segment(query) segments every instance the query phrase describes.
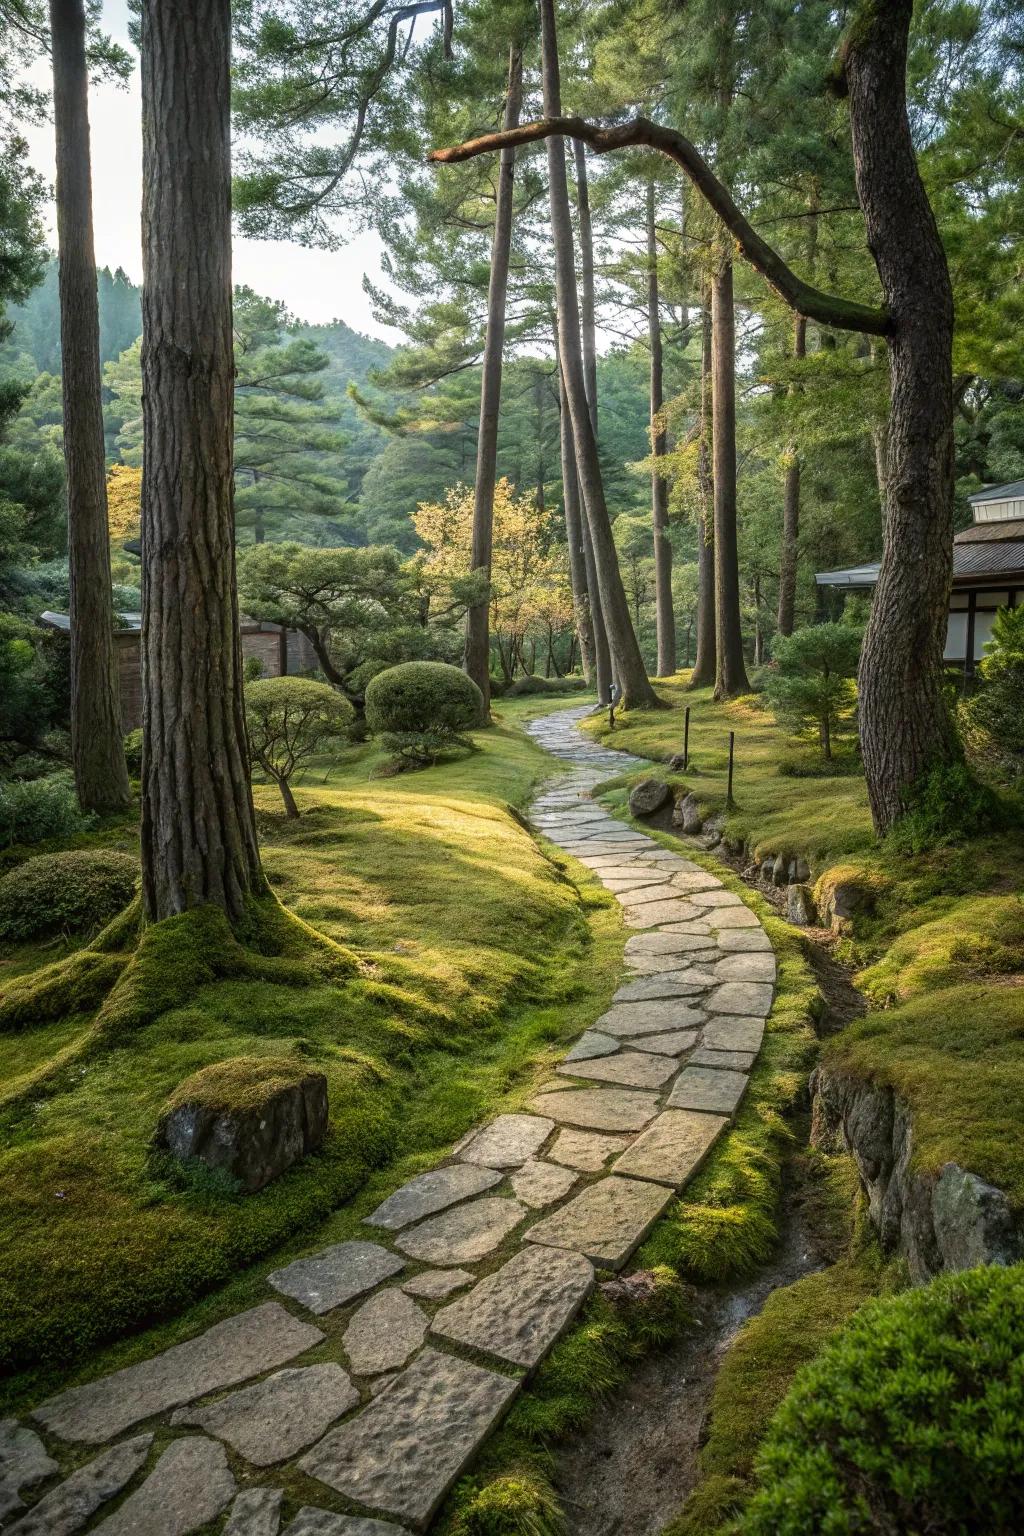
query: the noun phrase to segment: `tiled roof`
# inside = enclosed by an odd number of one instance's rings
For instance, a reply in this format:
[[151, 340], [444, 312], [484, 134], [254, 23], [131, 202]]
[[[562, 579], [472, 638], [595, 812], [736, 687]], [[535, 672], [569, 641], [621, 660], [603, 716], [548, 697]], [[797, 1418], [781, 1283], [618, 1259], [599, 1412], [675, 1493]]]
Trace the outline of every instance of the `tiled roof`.
[[969, 577], [1002, 576], [1024, 572], [1024, 538], [999, 542], [983, 542], [954, 544], [954, 578]]
[[1002, 485], [987, 487], [967, 498], [970, 503], [1001, 500], [1011, 500], [1019, 497], [1024, 498], [1024, 480], [1017, 480]]
[[997, 542], [1024, 539], [1024, 518], [972, 524], [954, 537], [954, 546], [970, 543], [983, 542]]

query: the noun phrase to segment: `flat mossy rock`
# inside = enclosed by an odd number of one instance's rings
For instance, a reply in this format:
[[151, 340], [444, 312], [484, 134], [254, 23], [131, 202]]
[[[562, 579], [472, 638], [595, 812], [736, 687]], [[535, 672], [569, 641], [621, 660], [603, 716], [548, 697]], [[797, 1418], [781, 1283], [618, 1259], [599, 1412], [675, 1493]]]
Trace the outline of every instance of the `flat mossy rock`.
[[196, 1159], [231, 1176], [246, 1193], [254, 1193], [322, 1145], [329, 1120], [326, 1075], [291, 1060], [245, 1056], [233, 1058], [202, 1069], [179, 1085], [163, 1110], [156, 1130], [155, 1145], [180, 1159]]
[[658, 778], [648, 777], [636, 784], [630, 792], [628, 801], [630, 813], [635, 816], [650, 816], [662, 808], [671, 799], [671, 791], [668, 785]]

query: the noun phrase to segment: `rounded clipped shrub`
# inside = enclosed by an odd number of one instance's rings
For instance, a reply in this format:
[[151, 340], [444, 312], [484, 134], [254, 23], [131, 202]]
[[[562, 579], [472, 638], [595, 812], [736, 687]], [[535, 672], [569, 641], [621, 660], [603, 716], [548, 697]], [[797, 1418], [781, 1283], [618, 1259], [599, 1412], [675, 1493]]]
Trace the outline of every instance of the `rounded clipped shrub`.
[[410, 765], [434, 761], [439, 753], [453, 746], [472, 747], [472, 742], [463, 734], [479, 722], [483, 712], [483, 697], [477, 685], [457, 667], [441, 662], [414, 661], [392, 667], [374, 677], [368, 685], [365, 698], [368, 727], [400, 760]]
[[1024, 1530], [1024, 1303], [1024, 1266], [991, 1267], [941, 1277], [927, 1286], [866, 1304], [813, 1363], [799, 1373], [772, 1426], [758, 1458], [759, 1487], [736, 1528], [747, 1536], [802, 1536], [889, 1531], [944, 1533]]
[[584, 690], [587, 686], [584, 678], [571, 676], [547, 677], [537, 674], [523, 674], [508, 685], [506, 692], [508, 696], [530, 696], [544, 694], [559, 694]]
[[0, 878], [0, 941], [25, 941], [58, 933], [83, 933], [105, 926], [133, 897], [138, 878], [138, 862], [127, 854], [104, 850], [75, 850], [33, 857]]
[[0, 783], [0, 846], [37, 843], [45, 840], [76, 836], [93, 825], [96, 817], [80, 809], [71, 778], [59, 775], [24, 782]]

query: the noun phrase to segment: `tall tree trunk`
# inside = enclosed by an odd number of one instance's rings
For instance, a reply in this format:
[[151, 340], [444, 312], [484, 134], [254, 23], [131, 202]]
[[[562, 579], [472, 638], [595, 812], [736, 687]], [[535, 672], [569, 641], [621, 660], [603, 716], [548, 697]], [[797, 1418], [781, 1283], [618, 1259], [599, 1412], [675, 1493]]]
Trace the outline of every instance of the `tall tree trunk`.
[[99, 342], [98, 302], [93, 233], [84, 5], [81, 0], [50, 0], [53, 67], [64, 449], [67, 480], [71, 666], [71, 728], [74, 777], [79, 800], [86, 809], [103, 812], [125, 808], [131, 800], [124, 754], [114, 640]]
[[242, 918], [248, 896], [264, 892], [249, 779], [235, 573], [232, 450], [234, 368], [232, 338], [229, 0], [149, 0], [142, 10], [143, 192], [143, 374], [144, 446], [142, 533], [144, 737], [142, 847], [144, 909], [148, 920], [158, 920], [204, 904], [220, 906], [235, 923]]
[[[512, 236], [515, 150], [508, 148], [500, 155], [488, 298], [487, 324], [483, 359], [474, 502], [471, 562], [474, 570], [485, 572], [489, 582], [491, 566], [493, 510], [508, 276]], [[488, 718], [490, 705], [490, 680], [489, 595], [485, 595], [468, 610], [463, 668], [483, 693], [483, 719]], [[514, 128], [519, 120], [522, 84], [522, 52], [515, 44], [510, 48], [507, 89], [503, 127]]]
[[698, 481], [701, 506], [697, 524], [698, 548], [698, 585], [696, 654], [689, 686], [695, 688], [714, 685], [716, 670], [715, 577], [713, 527], [714, 515], [711, 443], [713, 411], [712, 386], [712, 343], [710, 298], [707, 294], [702, 311], [701, 415], [698, 454]]
[[906, 112], [905, 73], [912, 0], [889, 0], [889, 4], [866, 6], [850, 33], [844, 60], [849, 97], [857, 190], [890, 319], [891, 393], [881, 568], [858, 670], [860, 733], [874, 827], [884, 833], [905, 810], [914, 785], [932, 765], [956, 758], [959, 748], [943, 690], [943, 655], [952, 572], [953, 490], [952, 291], [945, 254], [917, 165]]
[[676, 670], [676, 641], [672, 586], [672, 549], [668, 529], [668, 488], [666, 479], [658, 468], [658, 461], [666, 453], [666, 435], [661, 418], [663, 403], [663, 357], [658, 277], [654, 181], [649, 181], [647, 191], [648, 318], [650, 353], [650, 425], [652, 454], [655, 462], [651, 477], [657, 648], [657, 674], [661, 677], [671, 676]]
[[571, 425], [559, 365], [560, 403], [560, 446], [563, 489], [563, 504], [576, 630], [579, 637], [582, 667], [586, 681], [597, 685], [595, 641], [587, 579], [586, 558]]
[[723, 258], [712, 279], [712, 347], [714, 518], [716, 657], [715, 698], [722, 699], [749, 691], [742, 646], [738, 562], [735, 412], [735, 330], [732, 261]]
[[[631, 620], [606, 504], [596, 442], [587, 396], [580, 341], [579, 314], [563, 140], [552, 136], [547, 144], [552, 234], [554, 245], [560, 356], [574, 440], [579, 483], [592, 543], [598, 588], [613, 665], [621, 686], [623, 707], [658, 707], [659, 701], [649, 681]], [[549, 117], [560, 113], [560, 80], [553, 0], [540, 0], [544, 110]]]
[[[798, 443], [792, 440], [787, 447], [787, 459], [784, 483], [783, 524], [780, 564], [779, 597], [777, 624], [779, 635], [788, 636], [793, 633], [797, 567], [800, 501], [800, 482], [801, 472]], [[794, 358], [803, 359], [806, 355], [806, 318], [800, 315], [794, 315]]]
[[586, 148], [581, 140], [573, 140], [581, 264], [580, 269], [580, 324], [585, 386], [595, 437], [598, 426], [595, 266]]

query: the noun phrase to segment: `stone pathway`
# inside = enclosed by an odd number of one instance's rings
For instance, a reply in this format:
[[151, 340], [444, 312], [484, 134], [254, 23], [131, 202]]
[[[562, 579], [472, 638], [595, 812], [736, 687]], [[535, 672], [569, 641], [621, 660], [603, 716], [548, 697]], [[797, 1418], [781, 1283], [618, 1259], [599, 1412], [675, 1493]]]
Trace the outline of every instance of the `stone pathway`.
[[776, 959], [755, 915], [713, 875], [611, 817], [587, 797], [596, 783], [642, 761], [591, 744], [577, 728], [586, 708], [536, 719], [529, 734], [572, 768], [537, 799], [531, 815], [539, 832], [591, 869], [619, 900], [628, 929], [627, 973], [607, 1011], [572, 1047], [523, 1113], [504, 1114], [467, 1136], [444, 1165], [410, 1180], [366, 1218], [367, 1240], [341, 1243], [290, 1263], [267, 1277], [276, 1296], [163, 1353], [42, 1402], [30, 1416], [36, 1426], [0, 1420], [0, 1528], [5, 1536], [73, 1536], [86, 1528], [110, 1536], [186, 1536], [211, 1522], [226, 1536], [276, 1536], [281, 1528], [282, 1472], [307, 1501], [285, 1528], [288, 1536], [396, 1536], [424, 1528], [527, 1378], [572, 1321], [595, 1284], [595, 1269], [620, 1270], [723, 1133], [743, 1095], [773, 998]]

